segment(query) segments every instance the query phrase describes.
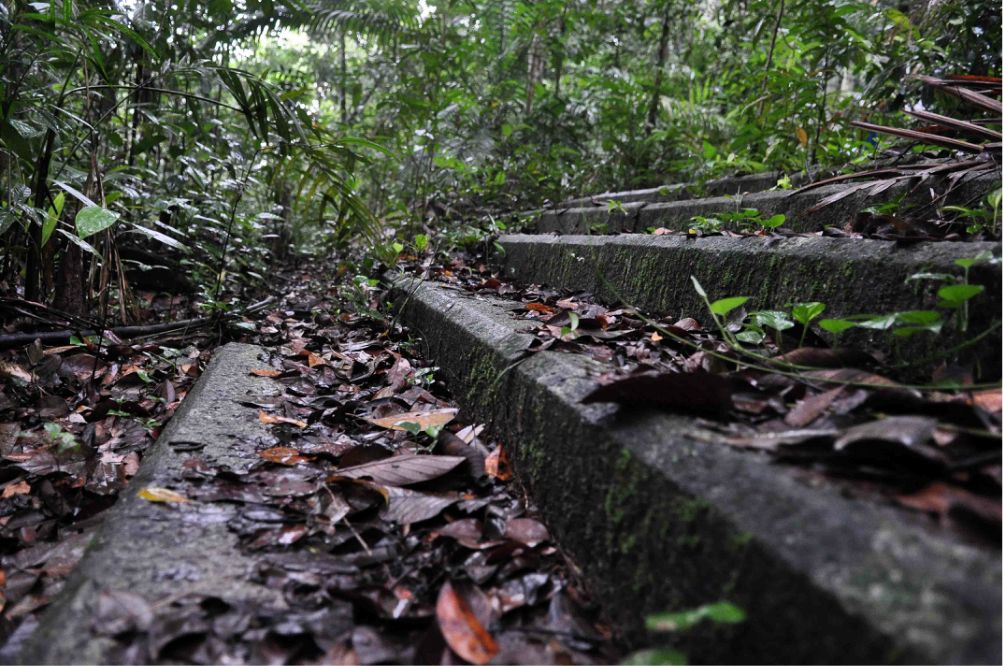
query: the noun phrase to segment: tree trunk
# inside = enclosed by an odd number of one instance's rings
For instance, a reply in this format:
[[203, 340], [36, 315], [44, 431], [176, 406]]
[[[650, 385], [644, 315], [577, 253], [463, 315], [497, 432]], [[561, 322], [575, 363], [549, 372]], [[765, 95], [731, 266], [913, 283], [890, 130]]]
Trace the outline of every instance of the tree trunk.
[[347, 112], [347, 73], [346, 50], [346, 30], [342, 29], [340, 36], [340, 107], [341, 121], [343, 125], [347, 124], [348, 117]]
[[650, 136], [656, 124], [660, 100], [664, 66], [667, 58], [669, 30], [670, 4], [667, 0], [664, 7], [664, 11], [655, 76], [654, 87], [648, 112], [645, 131], [646, 136]]
[[565, 40], [567, 28], [566, 14], [567, 10], [566, 5], [561, 17], [559, 35], [555, 53], [554, 81], [555, 85], [555, 90], [554, 94], [555, 98], [560, 98], [560, 89], [565, 53]]

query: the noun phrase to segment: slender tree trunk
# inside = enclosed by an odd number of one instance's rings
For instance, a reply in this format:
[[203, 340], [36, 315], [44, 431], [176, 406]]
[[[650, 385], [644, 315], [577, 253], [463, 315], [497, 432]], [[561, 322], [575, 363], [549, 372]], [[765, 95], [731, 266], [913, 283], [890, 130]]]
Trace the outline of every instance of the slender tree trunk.
[[[785, 5], [785, 0], [780, 0], [768, 55], [763, 74], [762, 92], [765, 96], [767, 89], [769, 71], [771, 67], [778, 33], [784, 13]], [[765, 107], [765, 100], [760, 103], [759, 114], [761, 116]]]
[[560, 98], [560, 93], [561, 79], [563, 71], [563, 66], [565, 54], [565, 42], [567, 27], [567, 22], [566, 17], [567, 7], [566, 5], [561, 17], [559, 35], [555, 56], [554, 80], [555, 86], [555, 90], [554, 94], [555, 98]]
[[341, 121], [343, 125], [347, 124], [348, 117], [347, 112], [347, 73], [346, 50], [346, 30], [342, 29], [340, 36], [340, 107]]
[[646, 136], [650, 136], [656, 124], [660, 102], [664, 66], [667, 59], [670, 15], [670, 4], [667, 0], [664, 6], [664, 12], [655, 75], [654, 88], [648, 112], [645, 130]]

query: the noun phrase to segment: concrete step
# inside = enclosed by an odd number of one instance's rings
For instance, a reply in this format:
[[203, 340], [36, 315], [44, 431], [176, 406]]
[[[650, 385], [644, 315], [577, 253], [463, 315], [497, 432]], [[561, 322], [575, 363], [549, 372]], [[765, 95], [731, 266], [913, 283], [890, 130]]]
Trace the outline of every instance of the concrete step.
[[[857, 314], [873, 314], [936, 309], [939, 299], [936, 292], [944, 283], [932, 280], [906, 280], [919, 272], [963, 275], [963, 269], [953, 262], [987, 251], [1000, 258], [1000, 242], [960, 243], [923, 243], [904, 247], [890, 241], [821, 237], [706, 237], [693, 239], [673, 235], [627, 234], [616, 236], [505, 235], [497, 239], [504, 252], [494, 257], [506, 277], [517, 281], [592, 292], [604, 303], [620, 302], [649, 311], [696, 318], [706, 325], [712, 324], [703, 301], [693, 287], [689, 276], [696, 276], [713, 300], [733, 296], [748, 296], [747, 310], [785, 309], [789, 302], [820, 301], [827, 305], [823, 317], [836, 318]], [[896, 343], [909, 360], [918, 360], [961, 343], [951, 310], [940, 310], [948, 323], [941, 335], [921, 334], [908, 339], [895, 338], [890, 332], [854, 328], [840, 336], [840, 345], [864, 345], [884, 352], [892, 360]], [[970, 269], [969, 282], [986, 288], [970, 305], [969, 339], [1000, 319], [1002, 286], [1000, 261], [979, 263]], [[999, 329], [979, 346], [985, 366], [999, 372], [1001, 337]]]
[[705, 197], [734, 196], [767, 191], [775, 187], [780, 179], [787, 175], [793, 187], [799, 187], [845, 173], [860, 172], [910, 163], [899, 157], [852, 165], [842, 170], [831, 168], [821, 169], [817, 168], [788, 174], [781, 171], [772, 171], [741, 176], [733, 176], [713, 179], [703, 183], [668, 183], [658, 187], [633, 190], [607, 192], [589, 196], [569, 198], [546, 207], [556, 209], [587, 207], [600, 205], [605, 206], [607, 201], [618, 201], [622, 203], [648, 202], [653, 203]]
[[237, 534], [229, 530], [227, 523], [241, 510], [238, 505], [223, 503], [182, 505], [151, 502], [137, 495], [144, 487], [169, 488], [181, 482], [184, 463], [197, 448], [199, 457], [212, 464], [240, 469], [258, 461], [256, 439], [269, 436], [269, 426], [257, 419], [257, 411], [238, 404], [235, 399], [251, 394], [262, 395], [284, 388], [274, 380], [250, 375], [250, 369], [261, 367], [261, 347], [232, 343], [221, 348], [145, 458], [140, 469], [107, 517], [88, 549], [19, 655], [20, 664], [114, 663], [123, 658], [121, 645], [111, 636], [96, 635], [91, 626], [116, 592], [140, 596], [149, 604], [162, 604], [190, 593], [256, 603], [281, 609], [287, 607], [280, 591], [247, 581], [252, 560], [241, 553]]
[[722, 628], [701, 628], [687, 644], [694, 662], [783, 663], [1000, 662], [1001, 554], [931, 535], [887, 507], [846, 498], [835, 487], [809, 487], [761, 455], [699, 440], [701, 428], [691, 416], [622, 408], [610, 404], [582, 405], [579, 400], [599, 385], [594, 377], [610, 368], [584, 356], [546, 351], [524, 357], [533, 336], [516, 332], [534, 324], [510, 316], [519, 303], [477, 295], [446, 285], [395, 278], [392, 298], [413, 330], [423, 334], [429, 356], [437, 361], [463, 408], [492, 425], [555, 534], [593, 583], [593, 590], [604, 603], [623, 612], [620, 622], [635, 636], [645, 613], [681, 609], [726, 598], [749, 612], [747, 622]]
[[[690, 227], [694, 216], [711, 217], [750, 208], [758, 210], [763, 220], [782, 213], [787, 217], [783, 228], [797, 232], [817, 232], [832, 224], [843, 228], [863, 208], [891, 201], [904, 195], [904, 206], [927, 204], [931, 199], [929, 186], [914, 189], [915, 183], [901, 182], [870, 197], [866, 189], [860, 190], [817, 211], [807, 212], [824, 199], [856, 186], [838, 183], [802, 192], [793, 190], [685, 199], [685, 186], [676, 186], [653, 200], [650, 194], [659, 190], [647, 190], [636, 193], [614, 193], [593, 197], [598, 201], [618, 200], [623, 204], [622, 209], [609, 211], [606, 205], [597, 206], [588, 199], [572, 200], [570, 205], [563, 205], [542, 211], [536, 219], [535, 228], [537, 233], [579, 234], [584, 233], [643, 232], [647, 229], [663, 227], [674, 230], [684, 230]], [[999, 173], [995, 172], [965, 180], [942, 203], [974, 207], [993, 189], [999, 187]], [[946, 190], [942, 182], [933, 188], [938, 196]]]

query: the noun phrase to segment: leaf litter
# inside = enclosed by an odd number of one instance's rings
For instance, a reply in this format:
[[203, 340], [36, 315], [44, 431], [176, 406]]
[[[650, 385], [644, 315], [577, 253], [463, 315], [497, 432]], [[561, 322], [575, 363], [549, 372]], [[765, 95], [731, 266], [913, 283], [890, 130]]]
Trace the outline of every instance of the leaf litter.
[[[442, 267], [429, 270], [433, 279], [481, 294], [492, 294], [516, 303], [511, 315], [537, 324], [522, 330], [535, 338], [526, 353], [545, 351], [586, 355], [602, 365], [591, 375], [600, 385], [581, 400], [585, 404], [609, 402], [632, 408], [658, 408], [696, 415], [699, 427], [686, 436], [717, 445], [748, 449], [751, 455], [766, 455], [812, 485], [824, 481], [848, 495], [927, 514], [929, 528], [977, 544], [997, 548], [1000, 542], [1001, 452], [1001, 390], [966, 391], [965, 386], [974, 383], [972, 367], [940, 365], [928, 382], [952, 378], [955, 385], [925, 390], [902, 387], [880, 357], [859, 349], [829, 348], [816, 332], [799, 327], [784, 332], [782, 348], [775, 339], [768, 341], [777, 372], [758, 362], [759, 369], [748, 367], [716, 331], [703, 330], [694, 318], [648, 318], [623, 305], [600, 305], [591, 293], [507, 282], [472, 255], [456, 253]], [[735, 322], [726, 317], [724, 323], [735, 331], [746, 312], [739, 306]], [[817, 368], [783, 373], [784, 363]], [[793, 350], [804, 332], [807, 345]]]
[[[282, 391], [241, 397], [240, 403], [273, 433], [260, 441], [244, 443], [258, 452], [255, 460], [240, 468], [220, 467], [200, 456], [200, 447], [178, 442], [174, 448], [188, 456], [180, 476], [167, 488], [144, 488], [140, 496], [191, 512], [191, 520], [219, 520], [210, 508], [219, 501], [241, 508], [227, 525], [256, 564], [247, 578], [282, 593], [285, 609], [199, 594], [152, 603], [135, 596], [103, 591], [91, 631], [114, 640], [117, 660], [133, 663], [489, 663], [610, 663], [623, 653], [580, 582], [517, 485], [502, 446], [484, 437], [480, 424], [464, 422], [430, 364], [410, 346], [385, 335], [387, 323], [359, 315], [335, 295], [316, 300], [334, 282], [302, 278], [324, 269], [312, 266], [289, 274], [290, 291], [276, 310], [263, 315], [252, 341], [274, 349], [251, 373], [277, 381]], [[73, 513], [54, 503], [64, 494], [79, 505], [81, 496], [110, 503], [95, 485], [95, 472], [107, 461], [103, 479], [121, 491], [136, 468], [127, 457], [149, 444], [151, 419], [176, 408], [210, 354], [191, 349], [182, 354], [195, 362], [166, 375], [178, 399], [172, 403], [145, 398], [151, 385], [135, 376], [140, 369], [156, 382], [165, 381], [163, 370], [135, 357], [129, 373], [109, 362], [88, 391], [77, 388], [49, 417], [86, 446], [62, 450], [42, 428], [24, 434], [19, 426], [0, 429], [10, 494], [0, 499], [11, 506], [0, 527], [22, 541], [15, 553], [28, 554], [49, 543], [56, 528], [69, 533]], [[57, 590], [32, 561], [5, 555], [3, 570], [16, 579], [10, 603], [23, 608], [9, 626], [39, 610]], [[58, 583], [73, 567], [65, 565], [51, 571]], [[77, 538], [89, 538], [100, 519], [98, 515]], [[23, 413], [38, 413], [37, 397]], [[24, 481], [39, 499], [24, 495]], [[53, 490], [34, 490], [49, 479]]]

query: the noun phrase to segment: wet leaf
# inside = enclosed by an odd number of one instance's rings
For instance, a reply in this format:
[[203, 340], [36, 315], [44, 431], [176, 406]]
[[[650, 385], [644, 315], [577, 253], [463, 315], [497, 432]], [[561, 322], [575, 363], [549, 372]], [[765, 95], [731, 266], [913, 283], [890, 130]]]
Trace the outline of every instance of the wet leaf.
[[446, 473], [467, 459], [458, 456], [416, 455], [403, 455], [336, 470], [338, 476], [353, 478], [371, 477], [378, 484], [397, 486], [405, 486], [430, 480]]
[[722, 413], [732, 407], [733, 388], [729, 381], [718, 375], [699, 370], [694, 372], [633, 375], [598, 388], [580, 400], [584, 405], [599, 402], [613, 402], [624, 405], [641, 405], [691, 409], [689, 410]]
[[532, 547], [538, 544], [549, 540], [550, 536], [545, 526], [538, 521], [527, 518], [517, 518], [507, 521], [504, 536], [509, 539], [518, 541]]
[[273, 378], [283, 374], [283, 372], [278, 370], [270, 369], [252, 369], [249, 374], [256, 376]]
[[505, 449], [500, 443], [488, 456], [485, 460], [485, 470], [488, 475], [495, 477], [502, 481], [506, 481], [510, 480], [512, 476], [512, 472]]
[[440, 426], [445, 425], [452, 421], [458, 410], [454, 408], [447, 408], [427, 411], [414, 411], [376, 419], [367, 418], [363, 420], [383, 428], [402, 431], [409, 430], [401, 425], [407, 423], [416, 423], [421, 432], [432, 426]]
[[295, 448], [283, 447], [274, 447], [268, 449], [256, 452], [259, 456], [271, 462], [290, 466], [295, 465], [300, 462], [307, 462], [313, 459], [301, 456], [299, 451]]
[[259, 410], [259, 420], [264, 423], [272, 424], [283, 423], [294, 425], [300, 428], [305, 428], [308, 424], [302, 421], [282, 416], [275, 416], [267, 414], [264, 410]]
[[860, 350], [842, 347], [838, 348], [827, 348], [803, 347], [775, 357], [773, 361], [811, 367], [822, 368], [862, 367], [877, 365], [877, 361], [869, 354]]
[[436, 614], [440, 630], [450, 648], [463, 659], [475, 664], [486, 664], [498, 651], [498, 647], [494, 640], [461, 597], [456, 592], [448, 580], [440, 590], [436, 606]]
[[152, 502], [181, 503], [189, 503], [188, 499], [174, 491], [165, 488], [151, 487], [147, 487], [140, 490], [138, 496]]
[[807, 398], [796, 405], [786, 416], [784, 420], [787, 425], [798, 428], [805, 426], [820, 416], [847, 387], [840, 386], [823, 393]]
[[999, 523], [1001, 519], [1001, 506], [998, 502], [986, 497], [977, 495], [962, 488], [941, 482], [935, 482], [928, 485], [920, 491], [912, 494], [897, 496], [898, 504], [920, 511], [936, 514], [945, 520], [953, 512], [967, 512], [980, 519], [992, 523]]
[[397, 522], [403, 524], [416, 523], [436, 517], [446, 508], [457, 502], [460, 498], [454, 497], [442, 497], [406, 489], [389, 486], [386, 488], [389, 498], [389, 505], [382, 515], [383, 519]]

